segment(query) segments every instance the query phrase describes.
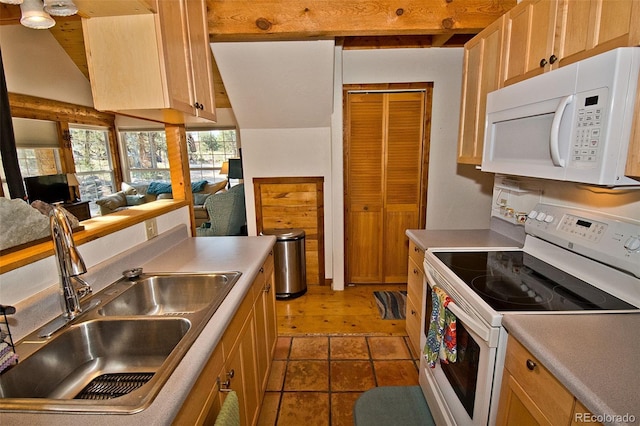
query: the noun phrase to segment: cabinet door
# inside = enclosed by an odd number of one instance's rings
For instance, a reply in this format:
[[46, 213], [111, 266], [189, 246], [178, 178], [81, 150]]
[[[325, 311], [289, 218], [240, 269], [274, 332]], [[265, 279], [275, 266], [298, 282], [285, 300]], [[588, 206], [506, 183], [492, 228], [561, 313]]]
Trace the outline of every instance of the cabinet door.
[[275, 347], [277, 335], [275, 298], [275, 288], [273, 285], [273, 258], [271, 253], [269, 258], [262, 267], [261, 271], [254, 284], [254, 288], [258, 294], [255, 303], [254, 310], [256, 337], [256, 360], [257, 376], [260, 387], [260, 392], [263, 392], [266, 388], [272, 358]]
[[532, 0], [517, 5], [505, 15], [505, 51], [504, 82], [505, 86], [542, 73], [550, 69], [549, 59], [553, 52], [553, 47], [556, 23], [557, 0]]
[[609, 50], [617, 47], [632, 46], [640, 46], [640, 3], [636, 0], [592, 0], [596, 9], [595, 13], [597, 17], [596, 22], [596, 26], [597, 30], [593, 47], [602, 51]]
[[253, 425], [259, 410], [259, 392], [258, 387], [257, 372], [255, 364], [255, 329], [253, 317], [253, 311], [251, 311], [237, 337], [236, 344], [226, 357], [225, 362], [225, 373], [221, 380], [229, 380], [228, 389], [235, 391], [238, 397], [240, 408], [240, 417], [241, 425]]
[[565, 65], [574, 61], [573, 55], [582, 55], [591, 48], [595, 30], [594, 25], [596, 0], [575, 1], [571, 0], [562, 0], [559, 4], [557, 13], [558, 17], [559, 31], [556, 37], [554, 53], [559, 59], [556, 63], [552, 65], [554, 68]]
[[164, 62], [167, 84], [167, 95], [172, 108], [189, 113], [194, 114], [195, 110], [193, 106], [195, 102], [192, 95], [192, 79], [188, 41], [185, 5], [184, 1], [157, 1], [157, 17], [161, 35], [162, 54]]
[[533, 426], [544, 425], [553, 426], [538, 407], [533, 402], [511, 374], [505, 372], [503, 379], [499, 404], [500, 406], [496, 423], [497, 426], [507, 426], [511, 425], [526, 426]]
[[185, 424], [194, 425], [213, 424], [221, 408], [221, 402], [219, 396], [220, 392], [219, 388], [220, 382], [225, 380], [221, 378], [223, 367], [223, 358], [222, 349], [219, 345], [214, 351], [201, 373], [185, 401], [180, 411], [172, 423], [178, 425]]
[[484, 125], [486, 110], [486, 97], [488, 93], [501, 87], [501, 74], [502, 52], [504, 33], [504, 17], [501, 17], [467, 43], [464, 48], [464, 61], [459, 136], [458, 149], [458, 163], [480, 165], [482, 160], [484, 133]]
[[574, 403], [574, 397], [551, 373], [516, 340], [509, 336], [505, 361], [505, 372], [502, 385], [498, 414], [498, 424], [527, 424], [515, 420], [520, 419], [532, 418], [540, 424], [558, 425], [563, 424], [569, 424]]
[[186, 1], [186, 10], [189, 45], [190, 49], [191, 77], [193, 96], [196, 105], [195, 113], [199, 117], [214, 121], [216, 120], [215, 103], [215, 97], [213, 79], [213, 75], [212, 54], [209, 43], [206, 4], [204, 0], [192, 1]]
[[[629, 144], [627, 161], [625, 171], [625, 175], [636, 178], [640, 180], [640, 114], [636, 113], [632, 128], [631, 140]], [[640, 112], [640, 76], [639, 76], [636, 96], [635, 109], [636, 112]]]
[[565, 65], [619, 47], [640, 45], [640, 28], [637, 24], [640, 20], [640, 2], [632, 0], [588, 0], [583, 1], [561, 0], [558, 7], [558, 30], [555, 43], [555, 53], [559, 59], [555, 67]]
[[[416, 264], [412, 257], [409, 257], [408, 266], [407, 293], [406, 320], [406, 328], [409, 339], [416, 354], [421, 354], [420, 336], [423, 281], [424, 276], [421, 265]], [[410, 244], [410, 251], [416, 245]]]

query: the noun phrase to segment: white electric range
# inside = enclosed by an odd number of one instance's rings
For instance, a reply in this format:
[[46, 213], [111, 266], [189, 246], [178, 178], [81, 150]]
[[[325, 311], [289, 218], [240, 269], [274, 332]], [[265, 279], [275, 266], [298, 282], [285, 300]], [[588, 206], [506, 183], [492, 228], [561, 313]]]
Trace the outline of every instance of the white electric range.
[[423, 318], [421, 342], [425, 343], [431, 315], [432, 287], [439, 287], [453, 300], [446, 308], [456, 316], [458, 360], [454, 363], [438, 363], [431, 369], [423, 358], [420, 367], [420, 385], [438, 425], [490, 425], [495, 423], [506, 348], [507, 335], [502, 325], [503, 314], [572, 314], [640, 312], [640, 221], [617, 218], [594, 212], [544, 204], [540, 204], [528, 215], [525, 225], [526, 238], [523, 248], [442, 248], [425, 250], [425, 283], [423, 290]]

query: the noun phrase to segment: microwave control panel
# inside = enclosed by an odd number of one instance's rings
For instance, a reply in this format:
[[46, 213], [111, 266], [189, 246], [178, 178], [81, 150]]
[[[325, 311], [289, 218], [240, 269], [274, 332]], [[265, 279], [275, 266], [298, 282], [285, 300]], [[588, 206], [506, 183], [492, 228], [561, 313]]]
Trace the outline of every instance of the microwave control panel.
[[580, 93], [576, 95], [576, 115], [574, 132], [575, 136], [571, 149], [571, 162], [575, 165], [584, 168], [591, 168], [596, 166], [603, 153], [603, 149], [600, 143], [604, 120], [606, 96], [606, 89], [598, 90]]

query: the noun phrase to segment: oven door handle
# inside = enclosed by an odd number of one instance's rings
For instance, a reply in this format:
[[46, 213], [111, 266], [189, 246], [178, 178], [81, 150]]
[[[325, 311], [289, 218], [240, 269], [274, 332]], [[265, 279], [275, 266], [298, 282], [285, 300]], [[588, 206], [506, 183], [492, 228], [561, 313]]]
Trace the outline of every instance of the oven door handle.
[[[445, 307], [459, 320], [463, 323], [465, 327], [477, 334], [483, 341], [488, 342], [491, 340], [491, 327], [483, 322], [478, 318], [470, 314], [457, 304], [450, 294], [447, 295], [451, 298], [451, 302]], [[427, 279], [427, 284], [432, 288], [438, 285], [432, 284], [437, 282], [433, 277], [428, 269], [429, 268], [424, 268], [425, 276]], [[439, 285], [438, 287], [442, 289]]]
[[465, 327], [471, 330], [477, 334], [484, 342], [489, 342], [490, 336], [490, 329], [479, 321], [475, 319], [466, 312], [455, 303], [456, 302], [451, 301], [446, 308], [459, 320], [463, 323]]

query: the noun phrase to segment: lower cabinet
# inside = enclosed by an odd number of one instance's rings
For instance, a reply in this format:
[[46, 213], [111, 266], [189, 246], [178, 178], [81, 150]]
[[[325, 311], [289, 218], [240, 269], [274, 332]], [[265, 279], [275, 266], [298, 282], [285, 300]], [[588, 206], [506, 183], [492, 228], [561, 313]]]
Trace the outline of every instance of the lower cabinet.
[[241, 426], [251, 426], [257, 423], [261, 403], [266, 387], [277, 336], [275, 302], [275, 290], [273, 286], [273, 253], [271, 252], [226, 330], [221, 340], [205, 366], [177, 416], [172, 424], [213, 425], [228, 392], [232, 390], [236, 392], [239, 401]]
[[422, 317], [422, 308], [421, 310], [424, 275], [422, 267], [424, 256], [424, 251], [410, 240], [409, 251], [407, 287], [406, 320], [406, 328], [408, 337], [412, 347], [416, 354], [420, 354], [422, 350], [420, 346], [420, 332]]
[[578, 419], [590, 415], [589, 411], [523, 346], [515, 339], [509, 336], [497, 417], [497, 425], [570, 425]]

